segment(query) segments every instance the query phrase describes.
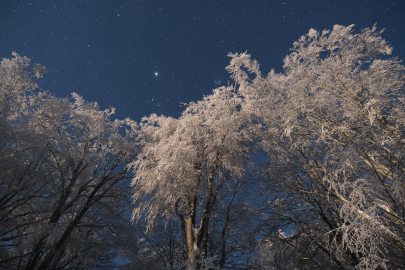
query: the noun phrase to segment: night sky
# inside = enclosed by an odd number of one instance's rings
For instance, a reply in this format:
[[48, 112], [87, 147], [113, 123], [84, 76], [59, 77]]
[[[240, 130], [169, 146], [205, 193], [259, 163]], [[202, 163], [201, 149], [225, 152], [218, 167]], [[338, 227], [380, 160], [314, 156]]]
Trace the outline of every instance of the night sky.
[[117, 119], [129, 117], [136, 121], [153, 113], [178, 117], [185, 108], [179, 107], [180, 102], [198, 101], [218, 86], [227, 85], [230, 76], [225, 69], [231, 59], [226, 54], [246, 51], [259, 61], [264, 75], [274, 67], [277, 72], [282, 72], [283, 59], [297, 39], [311, 28], [319, 30], [332, 29], [335, 24], [346, 25], [355, 24], [354, 32], [359, 32], [361, 28], [372, 27], [376, 22], [378, 29], [386, 28], [383, 36], [393, 47], [393, 55], [405, 59], [405, 0], [388, 1], [384, 0], [340, 1], [302, 0], [247, 0], [243, 1], [142, 0], [123, 1], [119, 0], [92, 0], [88, 1], [70, 0], [48, 1], [0, 0], [0, 58], [11, 58], [12, 51], [32, 59], [33, 63], [39, 63], [48, 68], [51, 72], [37, 83], [40, 87], [53, 93], [59, 97], [65, 97], [74, 91], [89, 101], [96, 101], [102, 109], [115, 107]]

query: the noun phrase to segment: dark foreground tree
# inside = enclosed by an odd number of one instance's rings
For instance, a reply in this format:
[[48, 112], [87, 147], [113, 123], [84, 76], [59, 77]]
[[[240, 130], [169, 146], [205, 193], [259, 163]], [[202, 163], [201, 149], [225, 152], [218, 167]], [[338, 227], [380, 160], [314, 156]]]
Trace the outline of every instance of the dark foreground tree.
[[[128, 180], [130, 176], [125, 166], [135, 158], [137, 150], [134, 140], [136, 136], [136, 124], [130, 120], [120, 121], [110, 121], [113, 110], [100, 111], [96, 103], [86, 103], [78, 94], [73, 94], [73, 103], [68, 99], [58, 99], [47, 93], [28, 94], [24, 92], [37, 88], [27, 71], [30, 61], [15, 54], [15, 59], [11, 60], [4, 59], [2, 63], [1, 83], [2, 101], [2, 122], [0, 188], [0, 267], [14, 269], [67, 269], [115, 264], [119, 234], [122, 236], [125, 225], [123, 205], [128, 207]], [[36, 66], [36, 70], [41, 70], [41, 66]]]

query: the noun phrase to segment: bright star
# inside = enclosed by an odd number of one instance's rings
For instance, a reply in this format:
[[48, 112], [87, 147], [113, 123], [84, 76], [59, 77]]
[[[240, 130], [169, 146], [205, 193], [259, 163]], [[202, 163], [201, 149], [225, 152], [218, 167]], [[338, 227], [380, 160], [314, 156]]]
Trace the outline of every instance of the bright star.
[[155, 72], [155, 76], [159, 75], [157, 74], [159, 73]]

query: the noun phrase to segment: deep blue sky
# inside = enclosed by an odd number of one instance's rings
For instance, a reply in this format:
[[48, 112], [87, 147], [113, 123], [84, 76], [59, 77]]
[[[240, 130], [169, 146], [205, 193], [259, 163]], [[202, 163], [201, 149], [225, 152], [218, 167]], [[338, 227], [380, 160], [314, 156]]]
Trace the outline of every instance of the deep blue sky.
[[334, 24], [348, 25], [355, 24], [355, 33], [377, 22], [377, 27], [386, 29], [383, 37], [394, 47], [393, 54], [405, 59], [405, 1], [368, 0], [356, 1], [286, 0], [202, 1], [182, 0], [134, 0], [130, 1], [112, 0], [66, 0], [50, 1], [0, 0], [0, 57], [10, 58], [12, 51], [31, 58], [33, 62], [42, 64], [50, 70], [49, 74], [39, 82], [40, 87], [64, 98], [74, 91], [89, 101], [97, 101], [101, 108], [115, 107], [118, 118], [129, 117], [136, 121], [152, 113], [178, 117], [183, 109], [178, 102], [198, 101], [219, 85], [226, 85], [229, 77], [225, 69], [229, 62], [228, 53], [246, 51], [259, 61], [263, 73], [267, 73], [272, 68], [281, 73], [284, 58], [295, 40], [312, 28], [319, 30], [332, 29]]

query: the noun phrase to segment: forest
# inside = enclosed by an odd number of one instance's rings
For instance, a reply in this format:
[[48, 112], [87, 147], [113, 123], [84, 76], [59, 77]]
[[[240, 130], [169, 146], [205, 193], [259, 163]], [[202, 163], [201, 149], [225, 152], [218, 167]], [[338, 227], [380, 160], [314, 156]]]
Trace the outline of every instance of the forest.
[[404, 67], [398, 57], [391, 57], [392, 49], [375, 26], [353, 34], [352, 26], [335, 25], [332, 30], [317, 31], [312, 29], [298, 40], [284, 60], [283, 73], [262, 74], [258, 63], [246, 53], [229, 53], [230, 63], [226, 68], [232, 82], [215, 90], [200, 101], [188, 103], [179, 118], [153, 114], [138, 121], [113, 119], [114, 109], [101, 110], [96, 103], [85, 101], [77, 92], [63, 99], [39, 88], [39, 79], [47, 74], [47, 69], [14, 52], [11, 59], [3, 58], [0, 65], [0, 268], [33, 270], [60, 269], [335, 269], [405, 269], [405, 87]]

